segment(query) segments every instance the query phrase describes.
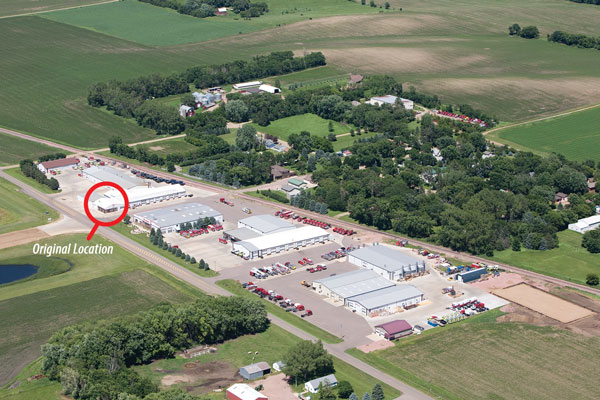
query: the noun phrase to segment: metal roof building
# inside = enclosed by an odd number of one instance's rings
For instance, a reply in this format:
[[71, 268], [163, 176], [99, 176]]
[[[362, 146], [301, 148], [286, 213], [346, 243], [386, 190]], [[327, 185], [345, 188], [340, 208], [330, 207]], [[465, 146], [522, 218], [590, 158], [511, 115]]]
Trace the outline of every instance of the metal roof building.
[[413, 329], [411, 325], [405, 320], [395, 320], [386, 323], [375, 326], [375, 333], [389, 340], [393, 340], [403, 336], [407, 336], [411, 334]]
[[257, 391], [251, 387], [245, 384], [240, 383], [236, 383], [230, 387], [226, 390], [226, 395], [228, 400], [268, 400], [268, 397]]
[[406, 276], [425, 271], [425, 262], [401, 251], [395, 250], [389, 247], [381, 245], [375, 245], [358, 249], [353, 251], [348, 254], [348, 262], [358, 266], [372, 270], [384, 278], [391, 280], [397, 280]]
[[[152, 187], [151, 188], [140, 186], [125, 190], [129, 201], [129, 205], [131, 209], [144, 205], [182, 197], [185, 196], [186, 192], [181, 185], [167, 185], [169, 186]], [[115, 189], [111, 189], [97, 200], [92, 203], [98, 210], [106, 213], [116, 211], [124, 207], [124, 199], [120, 192]]]
[[462, 272], [457, 274], [456, 279], [460, 281], [465, 283], [479, 279], [481, 276], [487, 273], [487, 269], [485, 268], [478, 268], [476, 269], [472, 269], [469, 271]]
[[334, 374], [332, 374], [319, 378], [317, 378], [305, 383], [305, 389], [312, 393], [317, 393], [320, 385], [326, 386], [333, 387], [337, 386], [338, 382]]
[[80, 160], [74, 157], [67, 158], [63, 158], [44, 162], [42, 162], [37, 165], [39, 170], [44, 173], [46, 173], [51, 170], [58, 170], [68, 168], [79, 164]]
[[245, 258], [251, 259], [293, 249], [331, 240], [332, 236], [325, 230], [314, 226], [305, 226], [294, 229], [293, 224], [291, 229], [276, 229], [271, 233], [246, 240], [239, 241], [231, 243], [233, 252], [241, 252]]
[[84, 177], [96, 183], [101, 182], [107, 182], [105, 181], [116, 183], [124, 189], [130, 189], [134, 187], [144, 185], [143, 180], [128, 174], [123, 173], [113, 168], [106, 166], [93, 166], [83, 170], [82, 173]]
[[596, 229], [600, 227], [600, 215], [597, 215], [585, 218], [579, 220], [575, 223], [568, 225], [568, 229], [576, 232], [583, 233], [590, 230]]
[[236, 241], [247, 240], [260, 236], [260, 233], [244, 227], [223, 232], [225, 233], [223, 234], [231, 239], [230, 240]]
[[418, 304], [424, 300], [424, 293], [412, 285], [405, 285], [396, 285], [375, 291], [348, 298], [347, 303], [348, 307], [364, 315], [372, 316], [379, 313], [386, 312], [394, 312], [400, 307], [405, 308], [405, 307]]
[[173, 232], [180, 229], [181, 225], [188, 223], [194, 223], [200, 219], [209, 218], [213, 218], [219, 223], [223, 223], [223, 215], [219, 212], [206, 205], [196, 202], [191, 202], [168, 207], [161, 208], [144, 212], [133, 214], [134, 221], [143, 225], [148, 228], [159, 229], [164, 233]]
[[247, 380], [251, 380], [259, 378], [266, 374], [270, 374], [270, 365], [266, 362], [260, 362], [246, 366], [240, 368], [239, 372], [242, 377]]
[[364, 269], [349, 272], [317, 280], [313, 282], [313, 286], [318, 293], [345, 303], [347, 299], [355, 296], [373, 292], [386, 288], [393, 287], [394, 283], [381, 277], [373, 271]]
[[294, 229], [294, 225], [282, 219], [271, 215], [265, 214], [263, 215], [257, 215], [242, 219], [238, 221], [238, 228], [246, 228], [256, 232], [262, 235], [267, 234], [285, 231], [285, 230]]

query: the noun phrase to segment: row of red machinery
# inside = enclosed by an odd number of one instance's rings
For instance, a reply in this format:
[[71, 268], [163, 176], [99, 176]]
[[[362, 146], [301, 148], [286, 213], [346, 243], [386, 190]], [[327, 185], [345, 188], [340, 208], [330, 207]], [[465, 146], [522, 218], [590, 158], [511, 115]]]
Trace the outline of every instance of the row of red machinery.
[[342, 235], [345, 235], [350, 236], [356, 233], [355, 231], [346, 229], [339, 227], [335, 227], [334, 226], [333, 231]]
[[298, 303], [294, 303], [290, 298], [285, 298], [281, 295], [272, 290], [267, 290], [263, 288], [257, 287], [252, 281], [247, 283], [242, 283], [242, 287], [243, 287], [256, 294], [262, 298], [266, 298], [270, 300], [278, 303], [285, 311], [292, 312], [305, 311], [301, 316], [303, 317], [312, 315], [314, 313], [310, 310], [306, 310], [303, 304]]
[[179, 231], [180, 235], [186, 238], [194, 237], [199, 235], [206, 234], [210, 232], [219, 231], [223, 230], [223, 226], [219, 224], [215, 224], [217, 225], [209, 225], [205, 228], [201, 228], [189, 230], [183, 230]]
[[[319, 227], [328, 230], [326, 229], [332, 228], [330, 224], [325, 222], [306, 217], [300, 216], [292, 211], [286, 210], [278, 210], [280, 211], [275, 212], [275, 216], [286, 219], [292, 219], [298, 222], [303, 222], [301, 223]], [[356, 233], [356, 232], [352, 230], [339, 227], [334, 227], [333, 230], [336, 234], [337, 233], [350, 236]]]
[[487, 127], [488, 125], [486, 122], [481, 120], [477, 118], [472, 118], [465, 115], [444, 111], [438, 110], [436, 114], [446, 117], [459, 119], [464, 122], [473, 124], [477, 124], [481, 126], [482, 127]]

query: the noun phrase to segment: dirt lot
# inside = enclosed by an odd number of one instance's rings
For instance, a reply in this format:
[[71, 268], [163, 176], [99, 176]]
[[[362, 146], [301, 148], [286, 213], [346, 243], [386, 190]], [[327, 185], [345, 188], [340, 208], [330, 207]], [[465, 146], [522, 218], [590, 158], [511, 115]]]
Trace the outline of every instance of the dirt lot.
[[296, 400], [299, 398], [295, 395], [290, 386], [287, 382], [283, 373], [275, 375], [266, 378], [252, 383], [251, 385], [255, 387], [262, 384], [264, 388], [261, 392], [270, 399], [283, 400]]
[[524, 279], [520, 275], [515, 273], [504, 272], [497, 276], [492, 276], [487, 279], [475, 282], [470, 285], [480, 288], [487, 291], [491, 291], [497, 289], [503, 289], [524, 282]]
[[492, 292], [495, 294], [506, 299], [540, 313], [563, 323], [568, 323], [593, 315], [593, 311], [577, 305], [523, 283], [508, 288], [495, 290]]
[[6, 248], [14, 246], [28, 243], [51, 236], [46, 233], [38, 228], [31, 228], [23, 230], [20, 231], [7, 233], [0, 236], [0, 249]]
[[238, 374], [238, 370], [228, 363], [220, 361], [216, 361], [208, 363], [189, 362], [183, 365], [182, 370], [157, 370], [154, 372], [167, 373], [161, 380], [162, 386], [170, 386], [179, 384], [183, 384], [186, 391], [195, 394], [200, 394], [210, 392], [216, 389], [221, 389], [226, 388], [232, 384], [241, 380], [241, 376]]

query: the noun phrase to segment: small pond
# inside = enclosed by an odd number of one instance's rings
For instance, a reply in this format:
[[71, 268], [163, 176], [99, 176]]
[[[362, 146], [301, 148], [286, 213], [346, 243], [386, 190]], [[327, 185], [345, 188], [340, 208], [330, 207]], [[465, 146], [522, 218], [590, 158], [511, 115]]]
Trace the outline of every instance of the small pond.
[[38, 271], [39, 268], [40, 267], [28, 264], [23, 265], [0, 265], [0, 285], [12, 282], [26, 278], [34, 274]]

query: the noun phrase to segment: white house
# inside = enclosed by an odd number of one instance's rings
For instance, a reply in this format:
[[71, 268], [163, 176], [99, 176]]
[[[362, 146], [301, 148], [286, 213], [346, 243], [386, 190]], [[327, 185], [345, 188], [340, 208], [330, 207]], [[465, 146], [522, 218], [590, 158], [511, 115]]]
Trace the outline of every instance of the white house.
[[331, 374], [320, 378], [317, 378], [305, 383], [305, 389], [311, 393], [318, 393], [319, 387], [321, 384], [325, 387], [333, 387], [337, 386], [338, 382], [334, 374]]

